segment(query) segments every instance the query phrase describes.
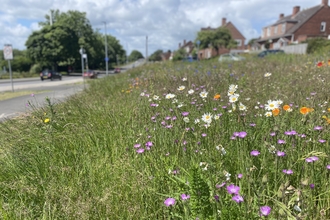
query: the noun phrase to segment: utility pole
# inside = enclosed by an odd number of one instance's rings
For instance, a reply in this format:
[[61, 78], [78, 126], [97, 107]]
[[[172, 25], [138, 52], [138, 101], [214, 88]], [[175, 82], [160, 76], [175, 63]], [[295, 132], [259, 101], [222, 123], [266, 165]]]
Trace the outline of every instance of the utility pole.
[[126, 41], [126, 64], [128, 64], [128, 46]]
[[106, 71], [106, 76], [108, 76], [108, 63], [109, 59], [108, 56], [107, 41], [107, 35], [106, 22], [104, 22], [105, 30], [105, 57]]
[[146, 36], [146, 62], [148, 62], [148, 36]]

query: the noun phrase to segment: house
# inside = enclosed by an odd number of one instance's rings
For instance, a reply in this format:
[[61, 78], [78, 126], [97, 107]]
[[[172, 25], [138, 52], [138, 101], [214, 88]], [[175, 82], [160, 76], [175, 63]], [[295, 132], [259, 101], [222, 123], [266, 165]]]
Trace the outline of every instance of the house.
[[179, 49], [184, 49], [185, 51], [188, 56], [192, 56], [193, 48], [194, 50], [194, 45], [192, 41], [185, 42], [187, 41], [185, 40], [184, 39], [182, 46], [180, 42], [179, 44]]
[[293, 10], [291, 15], [284, 16], [284, 14], [280, 14], [278, 20], [273, 24], [267, 26], [262, 29], [262, 36], [256, 41], [261, 45], [261, 49], [265, 49], [265, 45], [268, 44], [270, 49], [277, 49], [292, 43], [300, 43], [310, 38], [320, 37], [325, 38], [330, 38], [330, 9], [328, 4], [328, 0], [321, 0], [320, 4], [310, 8], [302, 10], [300, 10], [300, 6], [293, 7]]
[[170, 58], [174, 55], [173, 54], [170, 50], [166, 52], [164, 52], [160, 55], [162, 59], [162, 61], [166, 61], [171, 59]]
[[[220, 54], [232, 52], [230, 53], [240, 53], [244, 52], [245, 48], [245, 41], [246, 39], [242, 34], [231, 21], [227, 22], [226, 18], [222, 18], [222, 22], [220, 27], [224, 27], [228, 29], [233, 38], [237, 43], [237, 47], [229, 49], [225, 48], [221, 48], [217, 51], [213, 48], [211, 48], [211, 47], [200, 50], [199, 51], [198, 55], [199, 59], [207, 59], [216, 56]], [[201, 28], [201, 31], [216, 30], [216, 28], [212, 28], [209, 27], [205, 28]]]

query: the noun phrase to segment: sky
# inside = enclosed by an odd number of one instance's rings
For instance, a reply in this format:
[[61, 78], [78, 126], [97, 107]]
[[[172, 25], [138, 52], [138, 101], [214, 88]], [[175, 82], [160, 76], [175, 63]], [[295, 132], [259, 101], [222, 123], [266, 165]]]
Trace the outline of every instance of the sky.
[[294, 6], [300, 6], [300, 10], [306, 9], [321, 4], [322, 0], [1, 0], [0, 11], [0, 49], [3, 49], [5, 44], [11, 44], [13, 48], [22, 50], [26, 49], [25, 44], [28, 37], [32, 32], [40, 29], [38, 22], [45, 21], [45, 15], [57, 9], [61, 12], [66, 12], [69, 10], [76, 10], [82, 12], [86, 12], [93, 29], [99, 29], [101, 33], [105, 33], [104, 21], [107, 25], [107, 33], [117, 38], [129, 55], [132, 50], [139, 50], [145, 57], [146, 53], [146, 36], [148, 36], [148, 55], [159, 49], [165, 52], [169, 50], [173, 51], [178, 49], [179, 43], [183, 44], [183, 40], [190, 41], [194, 41], [200, 28], [209, 26], [215, 28], [221, 26], [222, 17], [233, 23], [236, 27], [246, 38], [246, 43], [253, 38], [258, 38], [261, 34], [262, 27], [272, 24], [278, 20], [279, 14], [290, 15]]

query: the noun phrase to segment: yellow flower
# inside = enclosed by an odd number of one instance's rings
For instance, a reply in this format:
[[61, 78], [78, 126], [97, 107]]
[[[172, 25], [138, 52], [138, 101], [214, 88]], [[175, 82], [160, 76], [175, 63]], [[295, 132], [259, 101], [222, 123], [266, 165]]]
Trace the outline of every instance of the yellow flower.
[[328, 108], [327, 111], [330, 112], [330, 108]]
[[44, 118], [44, 123], [49, 123], [50, 121], [49, 117], [48, 119], [47, 117], [45, 120]]

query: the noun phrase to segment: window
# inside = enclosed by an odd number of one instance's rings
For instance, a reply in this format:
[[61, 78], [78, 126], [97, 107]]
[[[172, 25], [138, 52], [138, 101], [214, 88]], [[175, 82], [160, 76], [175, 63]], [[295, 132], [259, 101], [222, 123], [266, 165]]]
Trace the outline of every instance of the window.
[[284, 22], [282, 25], [282, 33], [285, 33], [286, 28], [286, 24]]
[[321, 22], [320, 31], [323, 32], [325, 31], [326, 27], [326, 22]]
[[274, 29], [274, 34], [277, 34], [278, 26], [275, 26]]
[[268, 27], [267, 30], [267, 36], [270, 36], [270, 27]]
[[242, 40], [240, 39], [235, 39], [235, 40], [237, 43], [238, 48], [240, 46], [242, 46]]

